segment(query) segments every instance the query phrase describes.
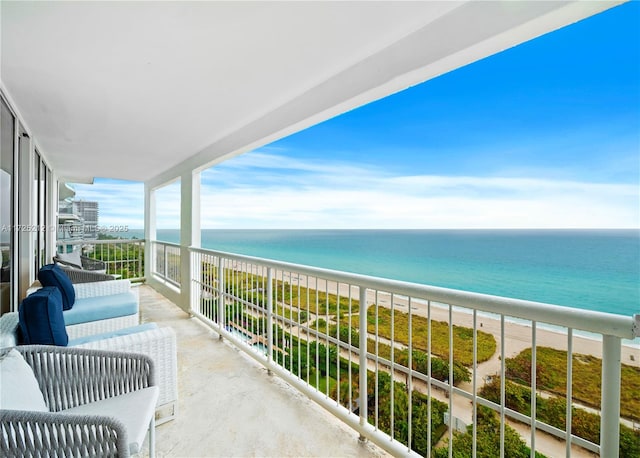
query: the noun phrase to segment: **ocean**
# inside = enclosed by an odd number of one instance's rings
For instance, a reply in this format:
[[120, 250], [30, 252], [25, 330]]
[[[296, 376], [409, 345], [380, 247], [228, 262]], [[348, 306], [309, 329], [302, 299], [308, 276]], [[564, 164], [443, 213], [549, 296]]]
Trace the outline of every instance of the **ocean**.
[[[206, 248], [350, 272], [431, 285], [625, 315], [640, 313], [640, 232], [636, 230], [202, 230], [202, 246]], [[175, 243], [179, 240], [178, 230], [158, 230], [158, 239]], [[142, 231], [130, 231], [129, 236], [142, 237]]]

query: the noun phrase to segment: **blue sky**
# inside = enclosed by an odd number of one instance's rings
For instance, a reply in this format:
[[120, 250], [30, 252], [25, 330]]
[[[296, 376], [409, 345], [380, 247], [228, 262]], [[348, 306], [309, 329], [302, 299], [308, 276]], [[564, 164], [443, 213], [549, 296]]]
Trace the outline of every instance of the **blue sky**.
[[[202, 226], [206, 228], [399, 228], [640, 227], [640, 3], [632, 2], [362, 107], [202, 172]], [[95, 186], [76, 185], [79, 198], [100, 200], [102, 224], [128, 224], [132, 227], [142, 227], [142, 185], [98, 179]], [[162, 191], [165, 204], [158, 215], [158, 227], [178, 227], [178, 194], [176, 185]]]

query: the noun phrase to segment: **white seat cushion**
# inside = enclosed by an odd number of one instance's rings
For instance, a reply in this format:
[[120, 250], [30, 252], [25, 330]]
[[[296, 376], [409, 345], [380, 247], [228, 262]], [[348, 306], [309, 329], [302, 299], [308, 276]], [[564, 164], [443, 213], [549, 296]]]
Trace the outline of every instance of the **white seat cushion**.
[[114, 397], [80, 406], [62, 411], [61, 413], [68, 413], [88, 415], [99, 415], [112, 417], [116, 418], [123, 423], [127, 432], [129, 444], [130, 454], [135, 454], [140, 452], [142, 446], [153, 415], [155, 415], [155, 408], [159, 394], [159, 388], [156, 386], [151, 387]]

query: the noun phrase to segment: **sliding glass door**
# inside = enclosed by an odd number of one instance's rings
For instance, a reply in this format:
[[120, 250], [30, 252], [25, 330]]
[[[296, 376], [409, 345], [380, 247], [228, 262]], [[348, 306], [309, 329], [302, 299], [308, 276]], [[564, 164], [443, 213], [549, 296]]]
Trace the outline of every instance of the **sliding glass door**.
[[48, 247], [48, 239], [51, 235], [50, 218], [49, 192], [51, 177], [51, 172], [42, 158], [39, 152], [36, 150], [34, 155], [33, 172], [34, 185], [33, 190], [32, 220], [35, 230], [32, 231], [33, 236], [34, 258], [34, 272], [38, 272], [41, 267], [49, 262], [50, 253]]

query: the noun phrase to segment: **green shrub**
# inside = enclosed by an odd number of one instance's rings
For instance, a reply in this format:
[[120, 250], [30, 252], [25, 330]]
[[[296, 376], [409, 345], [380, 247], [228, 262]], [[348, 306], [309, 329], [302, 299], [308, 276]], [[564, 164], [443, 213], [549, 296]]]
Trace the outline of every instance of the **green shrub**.
[[[566, 426], [566, 399], [562, 397], [543, 398], [536, 395], [536, 416], [538, 420], [564, 430]], [[601, 416], [578, 408], [573, 407], [571, 426], [573, 434], [595, 443], [599, 443]], [[530, 417], [531, 389], [507, 380], [505, 384], [505, 402], [507, 407]], [[620, 458], [630, 458], [640, 456], [640, 431], [635, 431], [621, 424], [620, 429]], [[492, 381], [484, 386], [480, 392], [481, 396], [496, 403], [500, 403], [500, 377], [495, 377]]]
[[[478, 407], [476, 438], [477, 458], [494, 458], [500, 456], [500, 435], [496, 433], [500, 428], [500, 423], [498, 415], [490, 409], [483, 406]], [[508, 425], [505, 425], [504, 456], [511, 458], [531, 458], [531, 450], [516, 431]], [[451, 454], [456, 458], [463, 458], [472, 457], [472, 426], [467, 426], [467, 433], [455, 433], [452, 445], [453, 449]], [[436, 458], [448, 458], [448, 446], [437, 448], [432, 455]], [[545, 458], [541, 453], [536, 452], [535, 456], [538, 458]]]
[[[386, 373], [378, 373], [378, 404], [377, 413], [378, 427], [385, 432], [404, 444], [408, 444], [409, 398], [407, 392], [406, 385], [394, 381], [393, 400], [393, 410], [394, 414], [393, 423], [393, 434], [391, 430], [391, 376]], [[411, 396], [412, 405], [411, 412], [411, 435], [412, 449], [420, 455], [426, 455], [429, 439], [432, 447], [437, 444], [445, 430], [444, 424], [444, 414], [448, 409], [447, 404], [431, 398], [431, 437], [427, 436], [428, 427], [428, 396], [413, 390]], [[369, 405], [368, 416], [370, 422], [375, 424], [376, 414], [374, 390], [376, 385], [374, 374], [369, 373], [368, 380]]]
[[[431, 376], [437, 380], [444, 381], [449, 379], [449, 362], [437, 357], [431, 356]], [[428, 375], [428, 355], [424, 352], [415, 349], [412, 353], [412, 369], [425, 375]], [[453, 381], [455, 386], [462, 382], [468, 382], [472, 379], [469, 369], [455, 361], [453, 371], [454, 377]], [[395, 363], [408, 367], [408, 355], [409, 353], [407, 349], [401, 350], [395, 348], [394, 355]], [[378, 355], [383, 358], [391, 360], [391, 348], [389, 345], [378, 343], [377, 347]], [[375, 354], [376, 348], [375, 340], [368, 339], [368, 351]]]
[[[572, 385], [572, 395], [574, 400], [597, 409], [600, 408], [602, 367], [602, 360], [589, 355], [573, 354], [572, 366], [573, 370]], [[538, 347], [536, 353], [536, 388], [562, 396], [566, 396], [567, 362], [567, 352], [546, 347]], [[621, 416], [637, 421], [640, 421], [640, 368], [621, 364]], [[514, 357], [505, 360], [507, 378], [527, 385], [531, 384], [531, 347]]]

